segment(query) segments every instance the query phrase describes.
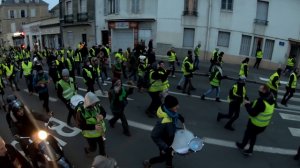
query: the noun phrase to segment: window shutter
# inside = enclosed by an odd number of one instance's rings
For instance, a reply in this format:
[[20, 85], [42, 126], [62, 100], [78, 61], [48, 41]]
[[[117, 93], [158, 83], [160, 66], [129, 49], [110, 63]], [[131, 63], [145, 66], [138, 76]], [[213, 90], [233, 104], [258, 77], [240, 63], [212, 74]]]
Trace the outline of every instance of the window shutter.
[[244, 55], [249, 56], [250, 49], [251, 45], [251, 36], [246, 35], [242, 35], [240, 50], [240, 55]]
[[119, 14], [120, 10], [120, 0], [115, 0], [115, 12], [116, 10], [115, 14]]

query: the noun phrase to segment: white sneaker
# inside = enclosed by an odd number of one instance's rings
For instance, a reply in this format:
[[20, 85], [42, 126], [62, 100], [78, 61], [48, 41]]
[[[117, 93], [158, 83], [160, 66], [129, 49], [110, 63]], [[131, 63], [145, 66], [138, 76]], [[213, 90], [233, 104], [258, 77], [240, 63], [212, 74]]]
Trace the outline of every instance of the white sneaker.
[[173, 75], [172, 77], [175, 78], [177, 76]]
[[108, 77], [107, 77], [106, 81], [107, 79], [108, 81], [112, 78]]
[[107, 86], [107, 83], [104, 83], [101, 85], [106, 86]]

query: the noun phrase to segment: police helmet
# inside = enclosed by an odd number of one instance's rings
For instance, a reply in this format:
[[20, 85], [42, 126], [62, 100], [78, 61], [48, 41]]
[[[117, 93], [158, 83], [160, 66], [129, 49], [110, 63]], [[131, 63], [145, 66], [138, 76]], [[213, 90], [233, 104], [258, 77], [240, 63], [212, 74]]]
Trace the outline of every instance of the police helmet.
[[20, 111], [20, 108], [21, 110], [24, 106], [23, 103], [19, 100], [14, 100], [12, 103], [11, 107], [11, 111], [15, 114], [19, 111]]

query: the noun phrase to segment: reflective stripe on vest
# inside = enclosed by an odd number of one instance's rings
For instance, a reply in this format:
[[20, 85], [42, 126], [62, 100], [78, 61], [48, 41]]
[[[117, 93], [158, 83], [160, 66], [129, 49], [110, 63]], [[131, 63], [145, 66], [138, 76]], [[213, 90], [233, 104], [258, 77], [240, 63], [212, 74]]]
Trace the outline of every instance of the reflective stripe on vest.
[[[268, 102], [264, 100], [263, 101], [265, 105], [265, 109], [264, 112], [260, 113], [256, 116], [254, 117], [250, 116], [250, 119], [253, 125], [254, 124], [256, 126], [260, 127], [264, 127], [268, 126], [271, 120], [274, 110], [275, 104], [271, 105]], [[256, 105], [256, 101], [254, 102], [252, 107], [254, 107]]]
[[102, 120], [98, 122], [96, 118], [97, 114], [101, 114], [100, 108], [98, 104], [91, 109], [87, 110], [88, 109], [84, 109], [81, 113], [86, 123], [86, 124], [91, 125], [101, 125], [102, 129], [103, 130], [83, 130], [82, 133], [84, 137], [90, 138], [94, 138], [102, 136], [103, 134], [106, 130], [106, 128], [104, 120]]
[[216, 72], [214, 77], [210, 82], [211, 85], [214, 86], [218, 87], [220, 84], [220, 80], [217, 79], [217, 77], [220, 72], [218, 72], [220, 71]]
[[63, 90], [63, 94], [62, 92], [63, 97], [67, 100], [70, 100], [72, 96], [76, 94], [76, 92], [74, 82], [72, 77], [69, 77], [69, 82], [66, 82], [66, 81], [62, 79], [58, 82], [62, 88]]
[[28, 64], [25, 64], [25, 62], [22, 62], [22, 69], [25, 77], [26, 76], [31, 74], [32, 66], [32, 62], [28, 62]]
[[80, 52], [76, 52], [78, 53], [76, 54], [74, 59], [75, 61], [76, 62], [80, 62], [81, 60], [81, 53]]
[[[279, 82], [280, 82], [278, 73], [276, 72], [272, 75], [271, 76], [269, 79], [268, 83], [266, 84], [270, 87], [269, 88], [277, 91], [279, 86]], [[273, 83], [273, 81], [276, 76], [278, 77], [278, 80], [275, 82], [276, 86], [274, 87], [272, 83]]]
[[[154, 72], [152, 69], [149, 75], [151, 85], [148, 90], [150, 92], [154, 92], [163, 91], [163, 84], [161, 80], [159, 79], [160, 80], [156, 80], [152, 79], [152, 75]], [[163, 74], [163, 72], [159, 71], [160, 74]]]
[[[236, 83], [235, 85], [234, 83], [232, 92], [234, 96], [239, 97], [241, 96], [237, 94], [238, 89], [238, 85]], [[246, 89], [243, 85], [243, 89], [242, 98], [244, 99], [246, 95]], [[233, 101], [231, 99], [228, 100]]]
[[191, 64], [188, 60], [188, 57], [186, 57], [183, 61], [183, 63], [181, 69], [182, 70], [184, 75], [188, 75], [192, 73], [191, 72], [187, 72], [185, 68], [185, 64], [188, 63], [190, 68], [188, 69], [193, 69], [194, 68], [192, 62]]
[[[92, 73], [88, 70], [85, 68], [83, 68], [86, 73], [87, 73], [87, 77], [91, 79], [92, 79]], [[86, 82], [86, 80], [84, 78], [84, 82]]]
[[108, 57], [110, 57], [110, 52], [109, 48], [105, 47], [106, 52]]

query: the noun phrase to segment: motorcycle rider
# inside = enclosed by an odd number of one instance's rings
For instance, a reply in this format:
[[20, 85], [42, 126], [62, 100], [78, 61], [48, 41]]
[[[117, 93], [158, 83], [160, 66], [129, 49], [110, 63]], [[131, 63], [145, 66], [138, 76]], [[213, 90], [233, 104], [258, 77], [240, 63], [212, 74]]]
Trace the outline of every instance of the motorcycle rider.
[[25, 153], [28, 157], [29, 156], [32, 162], [34, 167], [38, 167], [37, 151], [36, 150], [33, 145], [29, 145], [28, 139], [21, 137], [30, 137], [35, 134], [34, 133], [38, 132], [39, 129], [36, 124], [37, 124], [35, 120], [43, 121], [44, 122], [48, 122], [50, 118], [48, 115], [46, 115], [38, 113], [31, 112], [25, 108], [22, 102], [18, 100], [15, 100], [10, 103], [10, 109], [11, 109], [8, 114], [7, 121], [10, 128], [10, 130], [15, 139], [19, 142], [22, 149]]

